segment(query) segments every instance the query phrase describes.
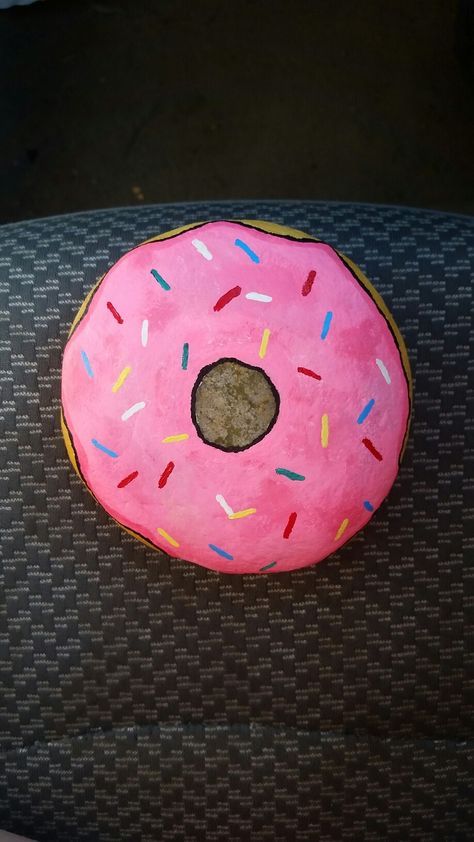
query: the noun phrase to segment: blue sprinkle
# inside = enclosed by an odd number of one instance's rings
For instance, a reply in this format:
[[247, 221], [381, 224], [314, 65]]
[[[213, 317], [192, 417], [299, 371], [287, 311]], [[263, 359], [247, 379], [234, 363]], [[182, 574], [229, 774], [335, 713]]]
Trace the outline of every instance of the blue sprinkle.
[[182, 370], [186, 370], [188, 366], [189, 354], [189, 343], [185, 342], [183, 346], [182, 357]]
[[243, 250], [253, 262], [259, 264], [260, 260], [256, 253], [244, 242], [240, 239], [235, 239], [235, 245]]
[[90, 378], [93, 378], [93, 371], [88, 357], [85, 351], [83, 350], [82, 349], [81, 354], [82, 360], [87, 373]]
[[321, 339], [323, 340], [327, 337], [331, 323], [331, 322], [333, 315], [332, 311], [328, 311], [325, 317], [321, 334]]
[[118, 458], [118, 454], [105, 446], [95, 439], [90, 440], [94, 446], [98, 449], [103, 452], [107, 455], [113, 458]]
[[233, 556], [228, 553], [224, 550], [212, 544], [209, 544], [209, 548], [215, 552], [215, 553], [224, 558], [228, 560], [233, 560]]
[[275, 471], [277, 474], [282, 475], [293, 481], [305, 481], [305, 476], [297, 473], [288, 469], [282, 468], [276, 468]]
[[165, 291], [170, 291], [171, 287], [159, 273], [154, 269], [152, 269], [151, 272], [152, 275], [155, 279]]
[[274, 567], [277, 563], [278, 562], [274, 561], [260, 568], [260, 572], [263, 572], [268, 570]]
[[370, 413], [375, 403], [375, 399], [371, 399], [366, 405], [363, 409], [358, 418], [357, 421], [358, 424], [362, 424], [363, 422], [367, 417]]
[[372, 512], [374, 511], [374, 507], [370, 502], [366, 500], [363, 504], [366, 510], [370, 512]]

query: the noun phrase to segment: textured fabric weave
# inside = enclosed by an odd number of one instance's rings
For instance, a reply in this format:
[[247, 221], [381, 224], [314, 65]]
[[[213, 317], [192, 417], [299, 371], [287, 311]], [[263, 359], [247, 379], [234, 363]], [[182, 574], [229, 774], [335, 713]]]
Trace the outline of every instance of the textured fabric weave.
[[[41, 840], [155, 842], [159, 840], [454, 840], [474, 838], [473, 583], [473, 319], [474, 219], [399, 208], [317, 203], [227, 202], [122, 209], [46, 219], [0, 227], [0, 377], [2, 392], [0, 439], [0, 543], [2, 586], [0, 605], [0, 827]], [[359, 264], [388, 302], [405, 338], [415, 375], [414, 424], [400, 475], [388, 499], [366, 529], [336, 555], [315, 567], [286, 575], [224, 576], [152, 552], [126, 534], [97, 506], [69, 465], [59, 428], [60, 358], [71, 320], [94, 281], [127, 249], [151, 235], [191, 221], [215, 218], [268, 218], [309, 232], [334, 244]]]

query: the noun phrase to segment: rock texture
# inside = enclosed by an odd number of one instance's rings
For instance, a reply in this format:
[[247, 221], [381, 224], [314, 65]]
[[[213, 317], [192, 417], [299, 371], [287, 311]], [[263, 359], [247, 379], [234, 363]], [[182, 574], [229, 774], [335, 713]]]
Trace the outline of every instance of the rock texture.
[[278, 409], [276, 397], [269, 379], [261, 370], [249, 367], [238, 362], [223, 361], [216, 363], [214, 367], [204, 375], [196, 391], [195, 402], [195, 415], [196, 423], [202, 436], [207, 442], [228, 450], [246, 448], [265, 434], [271, 425]]

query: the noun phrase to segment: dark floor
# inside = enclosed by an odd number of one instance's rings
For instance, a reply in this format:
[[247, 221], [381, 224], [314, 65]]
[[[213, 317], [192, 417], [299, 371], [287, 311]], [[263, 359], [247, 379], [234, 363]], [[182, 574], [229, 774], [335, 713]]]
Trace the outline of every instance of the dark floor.
[[472, 60], [469, 52], [471, 0], [398, 0], [394, 2], [342, 0], [233, 0], [46, 0], [31, 6], [0, 12], [0, 222], [81, 209], [145, 202], [232, 197], [273, 197], [338, 199], [405, 204], [474, 212], [474, 141]]

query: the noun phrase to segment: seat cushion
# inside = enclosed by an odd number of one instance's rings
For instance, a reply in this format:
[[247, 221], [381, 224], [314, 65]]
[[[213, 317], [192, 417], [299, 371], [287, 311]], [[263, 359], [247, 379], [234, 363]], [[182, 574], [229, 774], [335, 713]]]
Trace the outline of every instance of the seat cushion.
[[[2, 394], [0, 441], [0, 548], [3, 591], [0, 603], [0, 827], [41, 840], [216, 840], [467, 839], [474, 825], [473, 705], [467, 694], [473, 674], [472, 622], [473, 584], [472, 500], [473, 338], [474, 219], [413, 209], [314, 202], [220, 202], [137, 207], [43, 219], [0, 227], [0, 375]], [[218, 218], [265, 218], [298, 228], [332, 243], [359, 264], [384, 297], [404, 334], [415, 376], [414, 423], [400, 474], [388, 499], [364, 531], [332, 557], [313, 568], [277, 576], [224, 576], [151, 551], [121, 530], [92, 499], [71, 468], [61, 436], [59, 418], [61, 354], [72, 319], [90, 286], [125, 250], [156, 233], [197, 220]]]

